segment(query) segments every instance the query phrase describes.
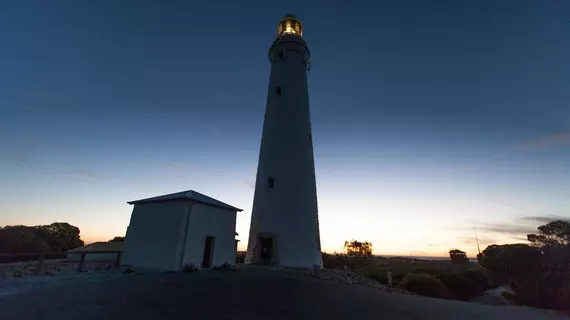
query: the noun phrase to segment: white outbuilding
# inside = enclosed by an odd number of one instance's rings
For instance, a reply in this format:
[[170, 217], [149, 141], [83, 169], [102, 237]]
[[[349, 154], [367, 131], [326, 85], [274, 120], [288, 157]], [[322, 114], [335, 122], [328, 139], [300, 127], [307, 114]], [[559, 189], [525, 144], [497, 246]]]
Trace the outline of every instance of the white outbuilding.
[[175, 193], [151, 198], [128, 202], [134, 206], [124, 244], [121, 264], [155, 269], [170, 270], [179, 270], [186, 264], [200, 268], [209, 268], [227, 263], [234, 266], [236, 260], [235, 239], [236, 214], [242, 210], [192, 190]]

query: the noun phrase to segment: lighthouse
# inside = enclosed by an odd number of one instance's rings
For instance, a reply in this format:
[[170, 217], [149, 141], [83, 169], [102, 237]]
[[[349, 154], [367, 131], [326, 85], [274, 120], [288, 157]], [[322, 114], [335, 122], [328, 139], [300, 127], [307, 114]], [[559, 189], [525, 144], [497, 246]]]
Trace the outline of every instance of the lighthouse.
[[308, 46], [303, 37], [303, 25], [294, 15], [286, 15], [277, 26], [277, 36], [270, 47], [268, 56], [271, 64], [271, 68], [257, 172], [248, 245], [245, 263], [292, 267], [310, 268], [322, 266], [314, 160], [309, 103], [307, 73], [310, 67], [310, 54]]

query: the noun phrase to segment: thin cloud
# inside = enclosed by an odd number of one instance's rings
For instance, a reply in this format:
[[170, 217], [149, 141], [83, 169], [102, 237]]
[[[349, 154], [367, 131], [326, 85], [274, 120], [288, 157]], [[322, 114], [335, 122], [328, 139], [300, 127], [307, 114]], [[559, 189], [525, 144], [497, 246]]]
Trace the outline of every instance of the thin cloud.
[[482, 249], [489, 245], [494, 244], [512, 243], [517, 242], [527, 243], [527, 235], [539, 233], [538, 226], [552, 221], [559, 220], [570, 221], [570, 217], [562, 217], [554, 215], [540, 215], [530, 216], [517, 217], [512, 223], [495, 223], [479, 222], [473, 221], [469, 224], [465, 223], [459, 225], [443, 227], [446, 230], [453, 230], [459, 232], [459, 240], [462, 245], [469, 246], [476, 245], [476, 238], [473, 224], [477, 233], [480, 246]]
[[558, 145], [568, 143], [570, 142], [570, 132], [557, 132], [551, 134], [538, 137], [522, 143], [517, 146], [516, 145], [516, 149], [525, 151], [536, 150], [542, 149]]
[[536, 227], [527, 225], [508, 224], [498, 223], [491, 223], [487, 224], [477, 225], [477, 231], [496, 233], [515, 236], [517, 235], [526, 234], [524, 235], [531, 233], [536, 232]]
[[483, 232], [491, 233], [502, 234], [511, 236], [531, 233], [536, 231], [536, 226], [526, 224], [508, 223], [488, 223], [474, 222], [473, 224], [460, 226], [459, 225], [451, 226], [443, 226], [442, 229], [447, 230], [451, 230], [465, 232], [465, 234], [470, 234], [473, 238], [475, 235], [475, 231], [478, 233], [485, 233]]
[[101, 175], [98, 174], [92, 171], [80, 168], [74, 168], [71, 173], [72, 176], [85, 180], [98, 180], [102, 179]]
[[498, 243], [500, 239], [498, 239], [495, 237], [485, 237], [475, 238], [474, 236], [468, 237], [470, 236], [466, 236], [461, 238], [462, 243], [465, 245], [472, 245], [476, 246], [477, 244], [477, 240], [478, 240], [480, 247], [485, 247], [489, 245]]
[[497, 157], [501, 157], [514, 152], [528, 152], [542, 150], [568, 144], [570, 145], [570, 131], [564, 131], [560, 132], [556, 132], [546, 135], [540, 136], [510, 147], [496, 155]]
[[[443, 229], [459, 231], [467, 235], [463, 239], [474, 239], [474, 225], [476, 231], [479, 235], [484, 234], [480, 239], [486, 239], [483, 237], [489, 237], [489, 234], [494, 235], [503, 236], [499, 238], [507, 238], [519, 240], [526, 240], [526, 235], [530, 234], [534, 234], [538, 232], [538, 226], [557, 220], [570, 221], [570, 217], [563, 217], [555, 215], [536, 215], [534, 216], [524, 216], [517, 218], [511, 223], [498, 223], [474, 222], [470, 225], [450, 226], [443, 227]], [[500, 237], [493, 236], [489, 240], [494, 241]]]
[[546, 224], [553, 221], [560, 220], [565, 221], [569, 221], [570, 223], [570, 218], [553, 215], [547, 215], [545, 216], [530, 216], [521, 218], [521, 220], [526, 221], [534, 221], [542, 224]]

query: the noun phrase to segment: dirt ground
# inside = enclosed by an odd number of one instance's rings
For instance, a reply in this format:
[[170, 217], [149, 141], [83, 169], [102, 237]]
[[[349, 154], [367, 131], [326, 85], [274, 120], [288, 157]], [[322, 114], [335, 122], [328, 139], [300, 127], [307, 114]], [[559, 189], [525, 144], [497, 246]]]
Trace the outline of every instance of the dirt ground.
[[25, 292], [0, 297], [0, 319], [225, 319], [396, 319], [400, 320], [409, 319], [518, 319], [559, 319], [553, 313], [524, 307], [500, 307], [406, 295], [354, 285], [331, 283], [289, 273], [273, 272], [245, 272], [205, 271], [197, 273], [139, 273], [121, 274], [98, 281], [85, 282], [77, 281], [41, 287]]

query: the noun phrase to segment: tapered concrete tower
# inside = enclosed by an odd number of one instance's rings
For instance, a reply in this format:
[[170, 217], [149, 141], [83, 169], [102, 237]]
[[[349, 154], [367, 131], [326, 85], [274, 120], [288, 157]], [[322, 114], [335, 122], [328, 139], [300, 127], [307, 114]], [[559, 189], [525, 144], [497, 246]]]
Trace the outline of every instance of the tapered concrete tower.
[[303, 38], [303, 25], [292, 15], [286, 15], [277, 26], [277, 38], [269, 48], [269, 59], [271, 63], [271, 69], [259, 158], [247, 254], [245, 264], [266, 264], [279, 266], [311, 268], [315, 266], [322, 266], [319, 229], [316, 186], [307, 79], [310, 60], [309, 48]]

